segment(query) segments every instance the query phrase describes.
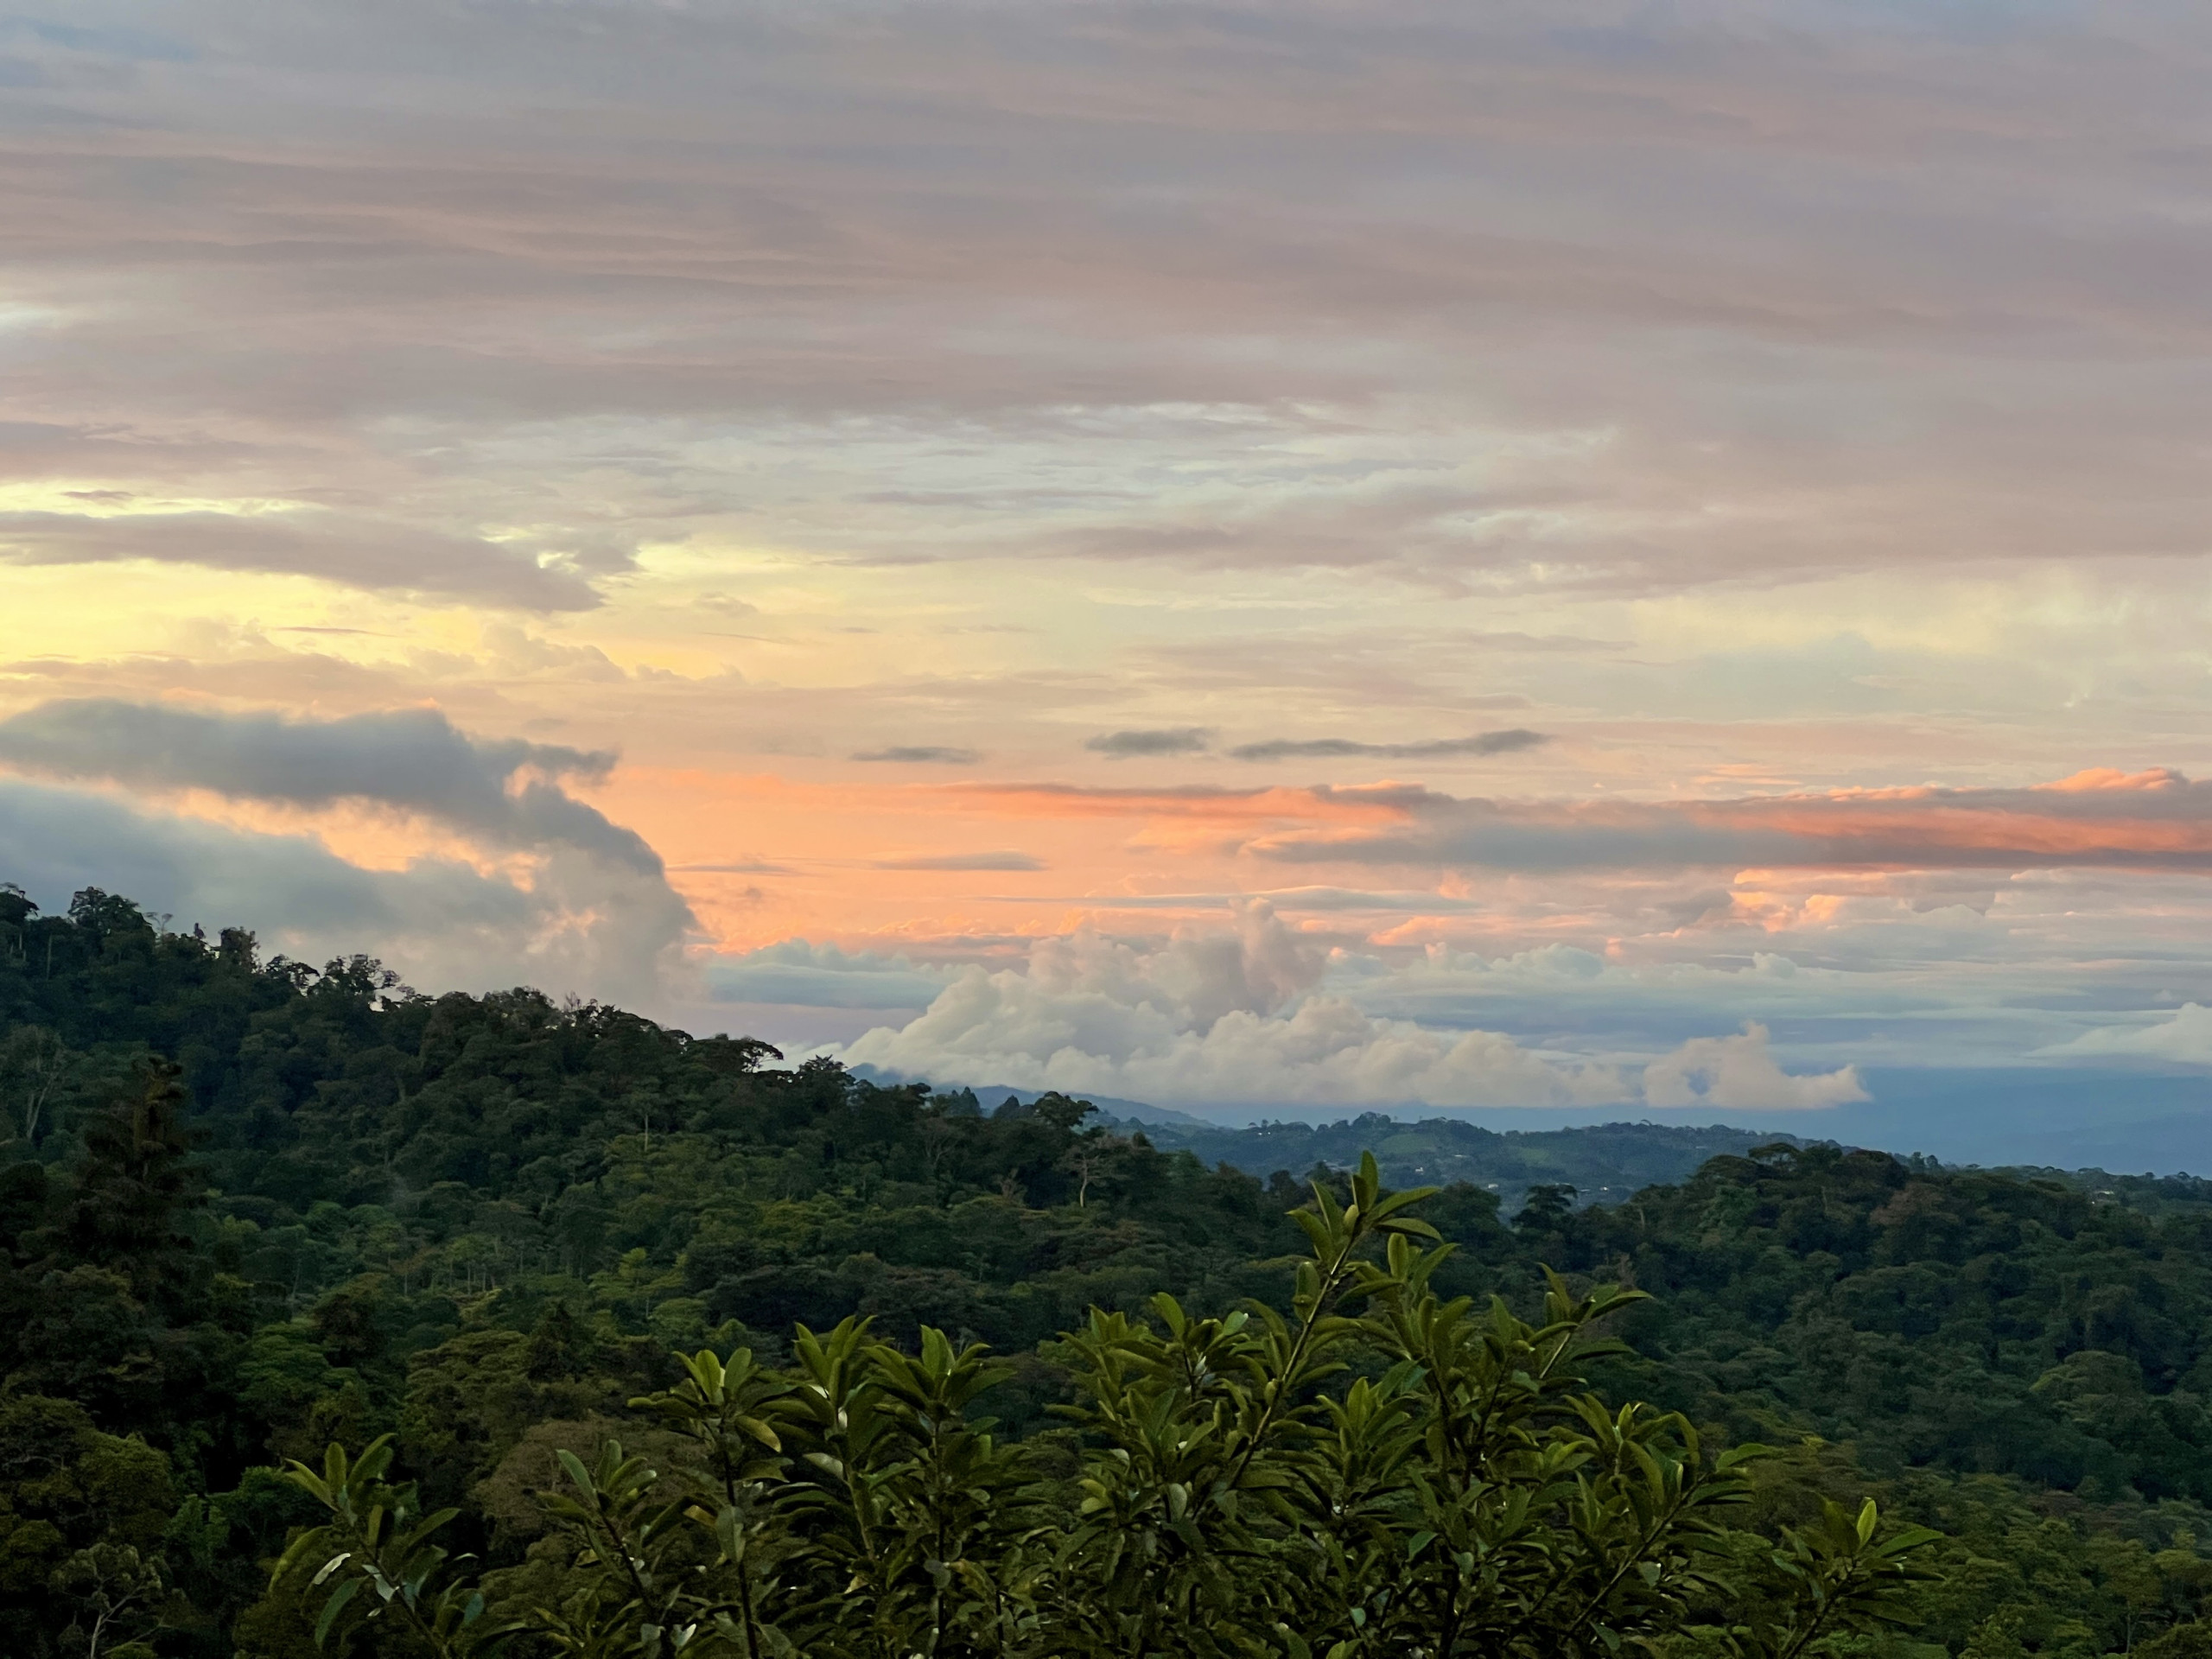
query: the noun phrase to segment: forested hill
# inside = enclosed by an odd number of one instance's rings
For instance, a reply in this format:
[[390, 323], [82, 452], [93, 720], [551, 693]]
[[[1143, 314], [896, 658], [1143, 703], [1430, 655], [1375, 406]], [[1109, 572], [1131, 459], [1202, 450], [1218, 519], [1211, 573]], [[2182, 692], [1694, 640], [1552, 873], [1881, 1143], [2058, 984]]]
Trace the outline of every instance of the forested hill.
[[1398, 1187], [1465, 1182], [1497, 1194], [1503, 1213], [1515, 1214], [1536, 1186], [1565, 1186], [1579, 1205], [1621, 1202], [1648, 1185], [1685, 1179], [1713, 1157], [1745, 1154], [1762, 1146], [1797, 1143], [1797, 1137], [1719, 1125], [1697, 1127], [1621, 1122], [1541, 1131], [1497, 1131], [1467, 1121], [1438, 1116], [1404, 1122], [1383, 1113], [1368, 1113], [1332, 1122], [1268, 1122], [1237, 1130], [1169, 1124], [1128, 1124], [1165, 1149], [1189, 1151], [1208, 1164], [1224, 1163], [1254, 1174], [1353, 1166], [1363, 1152], [1374, 1152], [1387, 1179]]
[[[1576, 1205], [1619, 1202], [1648, 1185], [1683, 1180], [1714, 1155], [1745, 1154], [1761, 1146], [1798, 1143], [1799, 1137], [1725, 1125], [1694, 1127], [1624, 1122], [1549, 1130], [1495, 1130], [1464, 1119], [1436, 1116], [1411, 1120], [1372, 1111], [1332, 1122], [1265, 1121], [1238, 1128], [1209, 1122], [1187, 1114], [1127, 1101], [1099, 1099], [1095, 1121], [1124, 1134], [1141, 1134], [1163, 1151], [1187, 1150], [1208, 1166], [1224, 1164], [1265, 1178], [1280, 1170], [1351, 1167], [1364, 1152], [1376, 1154], [1386, 1179], [1398, 1187], [1465, 1182], [1496, 1194], [1503, 1214], [1516, 1213], [1537, 1185], [1567, 1186]], [[950, 1090], [954, 1096], [982, 1111], [1034, 1103], [1038, 1091], [973, 1085]], [[873, 1084], [906, 1082], [863, 1065], [855, 1074]]]
[[[160, 1572], [158, 1652], [301, 1656], [316, 1650], [295, 1605], [264, 1598], [267, 1563], [308, 1512], [270, 1465], [393, 1431], [403, 1465], [492, 1567], [523, 1562], [536, 1535], [523, 1490], [545, 1482], [551, 1452], [612, 1430], [650, 1446], [626, 1402], [671, 1377], [671, 1347], [785, 1352], [794, 1321], [821, 1328], [858, 1311], [902, 1342], [929, 1324], [1020, 1357], [994, 1403], [1009, 1433], [1037, 1433], [1068, 1389], [1051, 1340], [1094, 1305], [1139, 1315], [1161, 1289], [1210, 1311], [1281, 1295], [1310, 1164], [1341, 1161], [1336, 1141], [1311, 1136], [1263, 1176], [1087, 1123], [1084, 1104], [1055, 1096], [995, 1112], [920, 1085], [880, 1088], [744, 1039], [695, 1039], [611, 1008], [559, 1006], [534, 993], [416, 997], [363, 958], [321, 968], [260, 958], [249, 935], [167, 932], [125, 901], [87, 892], [59, 918], [0, 893], [0, 1608], [14, 1652], [58, 1653], [90, 1573], [126, 1547]], [[1422, 1211], [1461, 1248], [1439, 1282], [1532, 1306], [1544, 1266], [1652, 1293], [1619, 1323], [1636, 1353], [1605, 1363], [1606, 1392], [1680, 1408], [1694, 1421], [1790, 1449], [1759, 1468], [1763, 1521], [1862, 1486], [1953, 1535], [1939, 1552], [1952, 1570], [1886, 1651], [2119, 1652], [2193, 1614], [2211, 1584], [2212, 1189], [2192, 1180], [2098, 1184], [1974, 1172], [1820, 1146], [1729, 1152], [1676, 1181], [1582, 1210], [1554, 1183], [1507, 1213], [1484, 1185], [1452, 1182]]]

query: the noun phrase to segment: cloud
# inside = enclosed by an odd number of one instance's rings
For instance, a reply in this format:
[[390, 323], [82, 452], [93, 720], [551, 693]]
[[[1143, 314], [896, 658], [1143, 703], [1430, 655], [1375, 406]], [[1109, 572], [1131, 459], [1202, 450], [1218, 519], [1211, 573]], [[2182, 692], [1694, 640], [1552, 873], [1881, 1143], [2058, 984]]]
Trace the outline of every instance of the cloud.
[[[2101, 758], [2202, 766], [2208, 226], [2173, 205], [2200, 122], [2212, 11], [2147, 8], [1611, 6], [1016, 7], [433, 6], [434, 26], [394, 29], [372, 9], [181, 0], [165, 12], [201, 55], [151, 72], [99, 47], [6, 41], [35, 83], [9, 99], [0, 478], [22, 686], [347, 710], [437, 698], [463, 728], [623, 738], [655, 816], [698, 848], [772, 845], [823, 856], [766, 908], [776, 930], [920, 937], [945, 925], [939, 883], [867, 872], [853, 825], [911, 810], [963, 820], [898, 845], [1037, 848], [1077, 897], [1319, 883], [1411, 893], [1389, 917], [1343, 906], [1298, 918], [1380, 963], [1308, 988], [1375, 1019], [1645, 1058], [1755, 1016], [1835, 1065], [2019, 1054], [2200, 986], [2212, 933], [2195, 785], [2050, 799], [1994, 788]], [[1160, 719], [1284, 744], [1452, 737], [1489, 718], [1574, 734], [1515, 760], [1319, 753], [1216, 766], [1222, 780], [1508, 766], [1536, 800], [1208, 787], [1114, 792], [1024, 782], [1016, 761]], [[467, 652], [465, 616], [587, 607], [547, 649]], [[715, 776], [765, 753], [835, 760], [878, 783], [806, 791]], [[573, 863], [570, 835], [493, 801], [468, 835]], [[1009, 759], [997, 793], [882, 787], [950, 777], [983, 754]], [[623, 673], [589, 644], [632, 659], [728, 671], [680, 684]], [[315, 645], [312, 656], [215, 641], [215, 620]], [[1827, 786], [1940, 778], [1947, 792], [1880, 799]], [[133, 0], [70, 0], [71, 22], [130, 23]], [[1495, 965], [1560, 944], [1597, 973]], [[499, 796], [586, 779], [527, 766], [494, 779]], [[1410, 953], [1438, 939], [1482, 959], [1413, 971]], [[1913, 895], [1866, 876], [1983, 874]], [[1058, 925], [1041, 901], [1008, 930]]]
[[2049, 785], [2011, 788], [1912, 787], [1841, 790], [1695, 802], [1511, 802], [1425, 795], [1394, 804], [1398, 828], [1294, 829], [1255, 838], [1246, 849], [1260, 856], [1294, 861], [1461, 866], [1533, 872], [1710, 868], [1936, 869], [2086, 867], [2212, 871], [2212, 785], [2159, 767], [2140, 772], [2092, 769]]
[[1767, 1027], [1748, 1022], [1740, 1036], [1691, 1039], [1673, 1053], [1648, 1064], [1643, 1071], [1644, 1102], [1654, 1108], [1705, 1106], [1733, 1110], [1821, 1109], [1869, 1099], [1854, 1065], [1831, 1072], [1795, 1076], [1783, 1072], [1770, 1053]]
[[[1679, 884], [1630, 880], [1471, 883], [1475, 900], [1440, 899], [1423, 915], [1419, 893], [1382, 893], [1391, 908], [1360, 917], [1369, 894], [1292, 890], [1268, 895], [1310, 963], [1283, 993], [1217, 999], [1275, 1017], [1304, 998], [1342, 1001], [1366, 1019], [1442, 1037], [1473, 1030], [1500, 1034], [1549, 1065], [1611, 1064], [1623, 1071], [1625, 1102], [1640, 1098], [1642, 1066], [1748, 1020], [1789, 1036], [1786, 1055], [1768, 1044], [1785, 1073], [1831, 1074], [1849, 1065], [1879, 1103], [1890, 1097], [1877, 1077], [1934, 1067], [1956, 1075], [2080, 1058], [2037, 1051], [2082, 1028], [2086, 1007], [2122, 1020], [2206, 963], [2200, 877], [2040, 870], [1974, 883], [1976, 905], [1929, 906], [1930, 882], [1918, 873], [1748, 874], [1733, 891], [1739, 907], [1694, 928], [1681, 928], [1668, 912]], [[1181, 940], [1212, 934], [1227, 898], [1199, 893], [1089, 898], [1055, 892], [1040, 913], [1089, 915], [1100, 932], [1166, 932], [1148, 898], [1188, 917]], [[902, 929], [899, 947], [950, 962], [977, 960], [975, 940], [926, 940]], [[1103, 939], [1142, 963], [1165, 957], [1175, 938]], [[1183, 1000], [1141, 985], [1116, 992], [1116, 1000], [1180, 1007]], [[1692, 1093], [1711, 1081], [1688, 1077]]]
[[963, 766], [976, 764], [982, 757], [980, 752], [970, 748], [940, 746], [895, 746], [851, 754], [850, 759], [857, 762], [922, 764]]
[[1919, 786], [1839, 789], [1696, 800], [1504, 799], [1456, 797], [1415, 785], [1389, 784], [1242, 789], [1208, 785], [1120, 789], [1048, 783], [961, 785], [952, 793], [995, 800], [1007, 812], [1069, 817], [1115, 817], [1208, 819], [1242, 834], [1241, 850], [1256, 858], [1294, 863], [1463, 868], [1535, 874], [1708, 870], [1949, 871], [2080, 868], [2212, 872], [2212, 785], [2164, 767], [2132, 772], [2094, 768], [2048, 784], [2018, 787]]
[[412, 811], [504, 848], [569, 845], [658, 878], [662, 861], [641, 837], [562, 791], [561, 779], [604, 779], [614, 763], [613, 754], [508, 739], [475, 739], [460, 732], [435, 709], [401, 709], [319, 720], [270, 712], [224, 713], [103, 699], [60, 699], [46, 702], [0, 721], [0, 762], [58, 778], [107, 779], [142, 789], [202, 788], [226, 795], [315, 808], [355, 800]]
[[1183, 1103], [1307, 1103], [1340, 1105], [1531, 1106], [1599, 1105], [1627, 1102], [1632, 1092], [1611, 1067], [1547, 1061], [1496, 1033], [1440, 1033], [1408, 1024], [1371, 1020], [1339, 999], [1312, 998], [1281, 1015], [1232, 1012], [1201, 1031], [1181, 1028], [1150, 1005], [1127, 1007], [1096, 994], [1046, 996], [1021, 975], [974, 969], [903, 1030], [872, 1030], [841, 1051], [845, 1061], [950, 1081], [985, 1078], [1021, 1087], [1051, 1088]]
[[873, 861], [871, 868], [896, 871], [986, 871], [1023, 872], [1045, 870], [1046, 864], [1033, 855], [1015, 849], [939, 855], [908, 855]]
[[1549, 735], [1524, 728], [1510, 728], [1459, 738], [1398, 743], [1376, 743], [1339, 739], [1303, 740], [1272, 740], [1238, 746], [1228, 751], [1233, 758], [1246, 761], [1364, 757], [1421, 759], [1490, 755], [1525, 750], [1551, 741]]
[[2212, 1065], [2212, 1009], [2192, 1001], [2183, 1005], [2170, 1018], [2145, 1026], [2110, 1026], [2088, 1031], [2068, 1042], [2038, 1050], [2039, 1054], [2057, 1058], [2078, 1056], [2131, 1057], [2198, 1065]]
[[1542, 1058], [1491, 1032], [1435, 1033], [1403, 1021], [1374, 1020], [1339, 997], [1312, 994], [1325, 966], [1325, 953], [1287, 928], [1264, 904], [1243, 907], [1234, 931], [1189, 930], [1153, 950], [1084, 932], [1039, 941], [1024, 971], [967, 967], [906, 1027], [874, 1028], [837, 1052], [846, 1062], [949, 1081], [986, 1080], [1174, 1102], [1306, 1102], [1344, 1104], [1529, 1105], [1597, 1104], [1631, 1098], [1633, 1091], [1613, 1067]]
[[[1171, 30], [1124, 3], [946, 23], [931, 13], [627, 8], [628, 58], [611, 66], [561, 9], [483, 8], [397, 43], [339, 7], [296, 34], [225, 0], [179, 8], [221, 51], [159, 74], [33, 42], [10, 53], [41, 79], [22, 118], [105, 140], [24, 147], [8, 163], [23, 306], [54, 316], [10, 378], [74, 453], [110, 452], [77, 481], [181, 467], [295, 480], [313, 500], [406, 500], [460, 535], [471, 513], [680, 525], [747, 512], [777, 543], [892, 560], [1058, 547], [1211, 567], [1382, 569], [1460, 588], [1660, 588], [1897, 563], [1900, 548], [2053, 559], [2090, 547], [2185, 553], [2197, 544], [2191, 384], [2170, 368], [2200, 337], [2199, 227], [2171, 213], [2164, 156], [2185, 138], [2206, 29], [2193, 15], [2050, 7], [1997, 24], [1788, 3], [1719, 29], [1695, 16], [1588, 9], [1567, 28], [1542, 7], [1224, 10]], [[171, 168], [168, 193], [149, 200], [125, 162]]]
[[[391, 952], [435, 983], [493, 961], [544, 963], [565, 988], [637, 999], [656, 996], [696, 921], [686, 902], [669, 886], [660, 857], [639, 836], [563, 791], [562, 779], [602, 780], [614, 764], [612, 753], [463, 734], [436, 709], [403, 709], [320, 720], [269, 712], [220, 713], [98, 698], [48, 701], [0, 721], [0, 764], [63, 779], [108, 781], [137, 790], [194, 790], [315, 810], [352, 802], [419, 815], [478, 843], [531, 860], [527, 874], [469, 887], [449, 928], [453, 963], [440, 964], [415, 944], [430, 924], [410, 895], [453, 887], [459, 878], [435, 862], [417, 862], [397, 887], [324, 852], [308, 861], [283, 837], [231, 837], [156, 815], [100, 821], [128, 846], [201, 847], [230, 868], [244, 861], [239, 849], [264, 842], [296, 870], [317, 869], [345, 899], [338, 913], [355, 916], [362, 931], [343, 947]], [[226, 913], [210, 906], [230, 888], [203, 889], [178, 868], [161, 867], [150, 887], [129, 886], [124, 871], [85, 873], [85, 881], [153, 901], [205, 921], [264, 918], [274, 928], [308, 927], [325, 908], [302, 899], [302, 921], [289, 923], [272, 895]], [[50, 832], [89, 797], [58, 791], [20, 798], [44, 814], [25, 821]], [[76, 855], [35, 841], [16, 847], [0, 840], [13, 855], [33, 862], [73, 861]], [[472, 935], [467, 918], [498, 915]]]
[[658, 996], [690, 915], [658, 880], [632, 868], [563, 848], [546, 855], [524, 876], [486, 875], [460, 861], [426, 858], [394, 871], [361, 869], [305, 836], [257, 834], [137, 807], [110, 797], [0, 777], [0, 879], [15, 880], [46, 909], [60, 909], [72, 892], [92, 885], [135, 899], [181, 927], [242, 925], [257, 931], [264, 951], [314, 962], [365, 950], [378, 955], [422, 989], [489, 989], [524, 983], [633, 1003]]
[[[953, 1082], [987, 1080], [1182, 1103], [1462, 1106], [1699, 1106], [1733, 1111], [1826, 1108], [1868, 1099], [1855, 1065], [1799, 1076], [1784, 1071], [1770, 1052], [1767, 1027], [1751, 1022], [1739, 1036], [1694, 1038], [1643, 1067], [1640, 1083], [1617, 1065], [1528, 1049], [1503, 1033], [1438, 1029], [1408, 1020], [1376, 1016], [1321, 985], [1328, 961], [1314, 943], [1289, 931], [1265, 904], [1247, 904], [1234, 933], [1192, 928], [1153, 950], [1084, 933], [1039, 942], [1025, 971], [967, 967], [907, 1026], [870, 1030], [839, 1052], [847, 1062]], [[1563, 985], [1590, 984], [1605, 974], [1601, 958], [1565, 947], [1550, 947], [1484, 969], [1541, 982], [1554, 1005]], [[1783, 980], [1792, 975], [1764, 963], [1753, 971]]]
[[[305, 575], [352, 587], [480, 600], [539, 611], [575, 611], [594, 607], [601, 601], [587, 582], [565, 563], [531, 556], [531, 552], [469, 536], [321, 509], [251, 515], [202, 511], [122, 512], [98, 516], [37, 512], [0, 512], [0, 557], [25, 564], [99, 563], [140, 559], [231, 570]], [[99, 499], [125, 493], [74, 493]]]
[[1205, 750], [1214, 734], [1209, 728], [1192, 727], [1164, 729], [1131, 729], [1096, 735], [1085, 741], [1084, 749], [1114, 759], [1192, 754]]

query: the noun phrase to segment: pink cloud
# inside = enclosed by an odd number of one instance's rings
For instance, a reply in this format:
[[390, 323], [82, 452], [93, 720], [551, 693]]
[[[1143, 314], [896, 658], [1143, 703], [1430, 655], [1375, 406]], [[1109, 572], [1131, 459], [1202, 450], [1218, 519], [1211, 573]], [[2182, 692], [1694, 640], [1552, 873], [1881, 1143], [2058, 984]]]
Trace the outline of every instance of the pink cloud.
[[1798, 792], [1700, 802], [1516, 802], [1430, 796], [1402, 804], [1404, 823], [1386, 828], [1321, 826], [1289, 828], [1253, 838], [1245, 849], [1256, 856], [1295, 861], [1474, 867], [1539, 871], [1611, 868], [2024, 868], [2055, 865], [2184, 870], [2212, 869], [2212, 785], [2164, 768], [2131, 773], [2106, 769], [2081, 772], [2055, 784], [2017, 788], [1955, 788], [1931, 785]]

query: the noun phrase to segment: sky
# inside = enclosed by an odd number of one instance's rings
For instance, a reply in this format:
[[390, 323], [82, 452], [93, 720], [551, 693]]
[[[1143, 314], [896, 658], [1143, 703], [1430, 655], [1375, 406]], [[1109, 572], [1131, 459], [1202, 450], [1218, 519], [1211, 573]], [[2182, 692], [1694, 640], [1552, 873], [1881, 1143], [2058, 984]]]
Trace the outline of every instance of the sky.
[[309, 961], [368, 950], [429, 992], [530, 983], [916, 1077], [1135, 1097], [1231, 1117], [1433, 1106], [1543, 1122], [1649, 1116], [1883, 1134], [1986, 1156], [2156, 1120], [2122, 1151], [2212, 1164], [2212, 10], [2179, 3], [1586, 3], [1429, 4], [310, 0], [0, 0], [0, 871], [50, 910], [90, 884]]

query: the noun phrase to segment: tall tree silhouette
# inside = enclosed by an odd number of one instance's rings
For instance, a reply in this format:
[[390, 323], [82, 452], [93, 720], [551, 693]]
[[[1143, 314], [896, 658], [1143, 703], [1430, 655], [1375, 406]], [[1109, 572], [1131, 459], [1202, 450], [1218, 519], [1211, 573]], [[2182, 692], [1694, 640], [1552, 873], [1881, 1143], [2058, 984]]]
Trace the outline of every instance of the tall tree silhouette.
[[176, 1064], [156, 1060], [141, 1065], [139, 1092], [95, 1116], [84, 1128], [85, 1153], [65, 1198], [60, 1224], [63, 1245], [73, 1257], [124, 1274], [141, 1298], [153, 1299], [180, 1278], [193, 1245], [180, 1224], [184, 1213], [205, 1202], [206, 1179], [191, 1157], [192, 1135], [185, 1119], [185, 1094]]

